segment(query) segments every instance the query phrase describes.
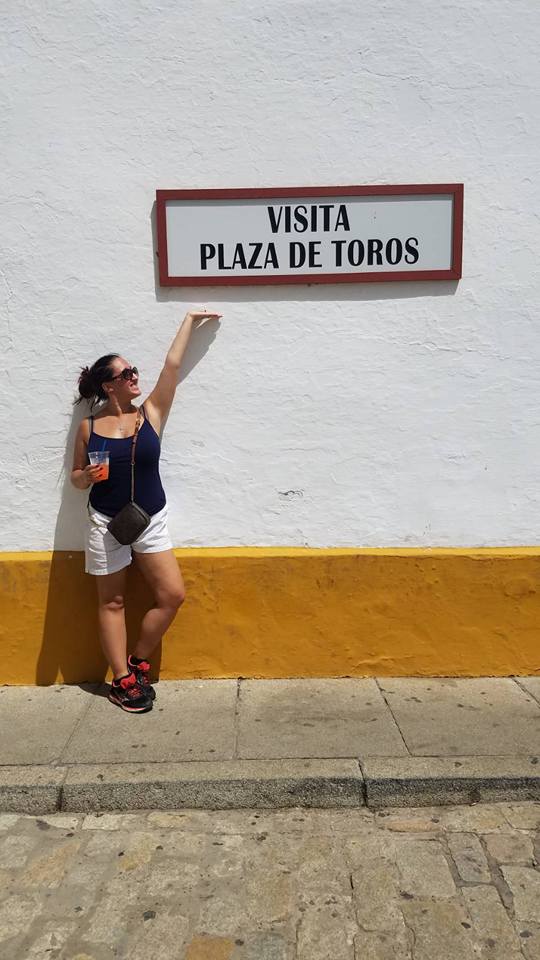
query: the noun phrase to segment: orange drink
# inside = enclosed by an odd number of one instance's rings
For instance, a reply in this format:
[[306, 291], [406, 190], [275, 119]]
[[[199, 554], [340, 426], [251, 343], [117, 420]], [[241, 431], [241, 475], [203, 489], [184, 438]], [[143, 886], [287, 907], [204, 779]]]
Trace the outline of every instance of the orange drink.
[[88, 454], [91, 465], [100, 466], [100, 470], [95, 482], [99, 482], [108, 479], [109, 475], [109, 451], [93, 451]]

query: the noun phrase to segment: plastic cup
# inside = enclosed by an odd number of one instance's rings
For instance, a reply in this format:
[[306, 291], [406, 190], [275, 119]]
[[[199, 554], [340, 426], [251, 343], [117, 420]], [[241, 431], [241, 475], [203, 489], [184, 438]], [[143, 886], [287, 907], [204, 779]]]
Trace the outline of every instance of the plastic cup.
[[100, 471], [96, 478], [96, 482], [108, 479], [109, 475], [109, 451], [93, 451], [88, 453], [90, 464], [100, 466]]

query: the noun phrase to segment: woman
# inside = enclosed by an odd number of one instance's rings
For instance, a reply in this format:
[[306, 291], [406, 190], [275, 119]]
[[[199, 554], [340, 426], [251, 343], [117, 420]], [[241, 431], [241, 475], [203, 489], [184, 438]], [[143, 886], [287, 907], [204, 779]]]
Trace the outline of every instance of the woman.
[[[167, 527], [167, 504], [159, 473], [160, 437], [174, 398], [181, 362], [195, 322], [206, 318], [219, 319], [220, 314], [200, 310], [188, 312], [166, 356], [164, 365], [155, 387], [140, 407], [134, 405], [133, 400], [141, 395], [137, 369], [116, 353], [100, 357], [90, 368], [83, 368], [80, 375], [78, 404], [83, 398], [91, 401], [91, 410], [97, 401], [106, 401], [95, 415], [81, 421], [76, 438], [71, 482], [82, 491], [90, 488], [85, 544], [85, 572], [96, 576], [99, 632], [104, 653], [114, 675], [108, 699], [130, 713], [142, 713], [152, 709], [155, 692], [149, 681], [149, 658], [173, 620], [185, 596], [184, 583], [174, 555]], [[156, 604], [144, 615], [138, 640], [128, 657], [124, 604], [127, 570], [133, 556], [154, 594]], [[121, 545], [107, 529], [108, 522], [131, 499], [131, 447], [136, 432], [134, 501], [152, 517], [150, 523], [131, 546]], [[101, 478], [102, 467], [89, 464], [89, 451], [109, 450], [109, 478]]]

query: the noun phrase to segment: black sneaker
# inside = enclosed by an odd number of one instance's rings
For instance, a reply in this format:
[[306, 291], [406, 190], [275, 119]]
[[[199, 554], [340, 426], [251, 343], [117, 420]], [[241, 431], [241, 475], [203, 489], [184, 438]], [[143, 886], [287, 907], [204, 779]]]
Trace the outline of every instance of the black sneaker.
[[140, 713], [150, 711], [153, 705], [151, 700], [137, 682], [135, 675], [131, 672], [127, 675], [112, 681], [110, 690], [108, 695], [108, 699], [119, 706], [124, 710], [128, 712]]
[[154, 700], [156, 696], [156, 692], [149, 679], [150, 665], [146, 660], [142, 660], [138, 663], [135, 663], [131, 654], [130, 653], [127, 660], [128, 668], [135, 676], [137, 682], [147, 696]]

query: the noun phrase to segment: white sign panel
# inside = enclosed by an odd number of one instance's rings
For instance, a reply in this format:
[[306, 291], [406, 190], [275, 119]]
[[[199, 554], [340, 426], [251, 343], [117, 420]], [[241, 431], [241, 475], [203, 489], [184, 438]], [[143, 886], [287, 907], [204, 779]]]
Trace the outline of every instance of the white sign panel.
[[255, 190], [157, 191], [158, 239], [161, 284], [166, 285], [192, 285], [254, 283], [350, 282], [372, 280], [433, 279], [457, 279], [461, 276], [462, 184], [391, 187], [291, 188]]

